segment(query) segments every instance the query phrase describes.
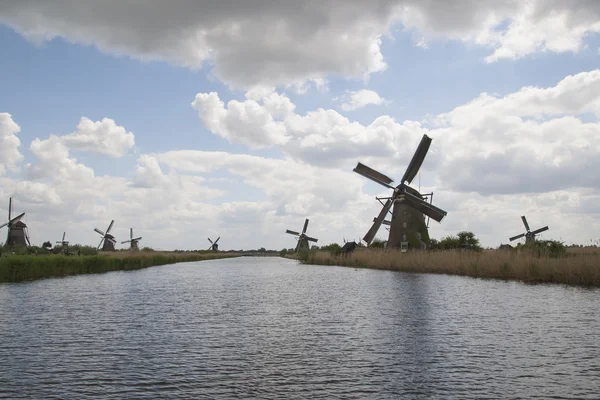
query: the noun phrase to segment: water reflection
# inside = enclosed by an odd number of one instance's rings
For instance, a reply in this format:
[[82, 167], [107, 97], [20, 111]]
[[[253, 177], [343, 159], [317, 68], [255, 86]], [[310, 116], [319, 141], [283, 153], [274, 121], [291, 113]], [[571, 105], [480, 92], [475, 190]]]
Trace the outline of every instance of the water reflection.
[[437, 275], [418, 275], [348, 268], [303, 266], [284, 259], [245, 258], [157, 267], [144, 270], [46, 280], [28, 283], [0, 285], [0, 397], [67, 398], [99, 397], [108, 398], [169, 397], [351, 398], [389, 397], [494, 398], [563, 396], [570, 398], [596, 398], [600, 355], [598, 302], [600, 291], [556, 286], [538, 286]]

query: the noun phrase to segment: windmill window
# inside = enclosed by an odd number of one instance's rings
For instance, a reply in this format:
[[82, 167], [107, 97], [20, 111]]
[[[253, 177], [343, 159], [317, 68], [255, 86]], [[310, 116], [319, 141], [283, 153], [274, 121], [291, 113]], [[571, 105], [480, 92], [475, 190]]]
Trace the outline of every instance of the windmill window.
[[402, 236], [402, 240], [405, 241], [407, 240], [407, 238], [405, 234]]
[[403, 228], [406, 228], [407, 227], [407, 223], [405, 222], [403, 222]]

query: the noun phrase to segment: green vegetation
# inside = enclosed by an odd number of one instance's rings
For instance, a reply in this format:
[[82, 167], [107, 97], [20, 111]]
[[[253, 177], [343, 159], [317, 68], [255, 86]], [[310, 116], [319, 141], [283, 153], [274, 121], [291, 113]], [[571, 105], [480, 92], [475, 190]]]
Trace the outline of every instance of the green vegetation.
[[[7, 255], [3, 248], [3, 254], [0, 258], [0, 282], [17, 282], [52, 277], [58, 277], [81, 274], [100, 273], [121, 270], [132, 270], [167, 264], [225, 258], [238, 257], [238, 253], [228, 252], [208, 253], [183, 253], [145, 251], [147, 252], [119, 252], [100, 254], [93, 248], [82, 246], [82, 256], [68, 256], [48, 253], [41, 255], [41, 251], [36, 255], [29, 254], [19, 255]], [[84, 253], [91, 252], [90, 248], [96, 251], [96, 255], [83, 255]], [[72, 252], [72, 246], [68, 250]]]

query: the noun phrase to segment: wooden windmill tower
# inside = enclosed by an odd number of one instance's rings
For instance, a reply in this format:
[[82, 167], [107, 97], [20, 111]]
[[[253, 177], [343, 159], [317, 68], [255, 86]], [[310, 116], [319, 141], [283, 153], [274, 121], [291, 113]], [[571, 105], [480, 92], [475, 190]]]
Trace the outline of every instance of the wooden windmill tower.
[[138, 244], [142, 237], [134, 238], [133, 237], [133, 231], [131, 227], [130, 229], [130, 239], [125, 241], [122, 241], [121, 244], [129, 243], [130, 245], [130, 251], [139, 251], [139, 247]]
[[309, 219], [306, 219], [303, 228], [302, 233], [294, 232], [296, 231], [286, 230], [286, 233], [291, 234], [297, 237], [297, 245], [295, 251], [298, 252], [304, 249], [307, 250], [309, 249], [309, 242], [317, 242], [318, 239], [307, 236], [306, 233], [309, 221]]
[[30, 246], [30, 243], [27, 226], [20, 220], [25, 216], [24, 212], [13, 218], [12, 217], [12, 198], [9, 198], [8, 221], [0, 226], [0, 229], [7, 225], [8, 230], [7, 237], [5, 243], [6, 246], [21, 245], [26, 246]]
[[220, 238], [219, 236], [214, 242], [209, 238], [208, 237], [208, 241], [212, 244], [211, 245], [207, 250], [218, 251], [218, 242]]
[[116, 241], [113, 235], [109, 234], [110, 231], [114, 223], [114, 219], [113, 221], [112, 219], [105, 233], [100, 230], [96, 228], [94, 228], [94, 232], [95, 231], [101, 235], [102, 235], [102, 238], [98, 246], [98, 250], [102, 245], [102, 251], [115, 251], [115, 247], [114, 246], [116, 242]]
[[538, 229], [534, 231], [531, 231], [525, 216], [521, 216], [521, 218], [526, 230], [526, 232], [516, 236], [510, 238], [509, 241], [512, 241], [520, 238], [525, 237], [525, 243], [528, 244], [535, 242], [535, 237], [536, 235], [549, 229], [549, 227], [547, 226]]
[[359, 162], [353, 171], [381, 185], [393, 190], [392, 196], [382, 199], [386, 200], [380, 213], [374, 220], [373, 224], [363, 239], [369, 246], [374, 238], [379, 228], [383, 224], [388, 213], [392, 209], [390, 225], [390, 230], [387, 247], [405, 249], [410, 245], [420, 249], [429, 244], [428, 228], [425, 219], [425, 215], [439, 222], [446, 216], [447, 212], [424, 200], [424, 196], [407, 184], [412, 182], [420, 168], [431, 144], [431, 138], [424, 135], [406, 170], [399, 185], [395, 186], [391, 185], [393, 179]]

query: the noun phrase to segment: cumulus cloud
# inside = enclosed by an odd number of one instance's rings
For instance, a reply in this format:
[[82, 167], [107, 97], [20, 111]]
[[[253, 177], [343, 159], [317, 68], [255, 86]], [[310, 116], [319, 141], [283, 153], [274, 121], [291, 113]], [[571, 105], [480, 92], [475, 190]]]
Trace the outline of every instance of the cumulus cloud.
[[535, 0], [524, 2], [509, 0], [455, 0], [441, 1], [386, 0], [370, 3], [358, 0], [327, 0], [305, 4], [301, 2], [274, 2], [266, 0], [205, 2], [189, 1], [176, 1], [149, 7], [135, 1], [119, 1], [83, 3], [71, 0], [48, 0], [43, 2], [24, 0], [0, 3], [0, 21], [11, 26], [32, 41], [41, 42], [61, 37], [71, 42], [96, 45], [101, 51], [119, 55], [125, 54], [144, 60], [164, 60], [190, 68], [201, 68], [210, 64], [215, 75], [233, 86], [248, 88], [257, 84], [291, 86], [302, 92], [308, 81], [323, 89], [328, 75], [359, 79], [387, 68], [381, 49], [382, 37], [389, 34], [393, 26], [401, 24], [405, 29], [415, 31], [417, 45], [425, 45], [428, 40], [440, 37], [472, 43], [490, 48], [489, 62], [510, 58], [520, 58], [539, 51], [564, 52], [581, 50], [586, 35], [600, 31], [600, 8], [597, 2], [588, 0], [559, 1]]
[[[554, 86], [546, 88], [526, 87], [503, 97], [495, 97], [484, 93], [472, 101], [435, 117], [432, 124], [410, 121], [399, 122], [388, 116], [380, 116], [367, 125], [352, 121], [333, 110], [318, 109], [299, 116], [288, 104], [286, 113], [273, 115], [266, 106], [251, 100], [235, 103], [235, 108], [224, 108], [223, 102], [204, 103], [203, 114], [212, 116], [205, 125], [210, 130], [233, 141], [228, 135], [236, 132], [235, 142], [265, 146], [278, 145], [291, 158], [314, 165], [347, 168], [358, 161], [364, 162], [376, 168], [398, 175], [402, 174], [423, 134], [427, 134], [435, 140], [423, 166], [424, 171], [439, 171], [439, 184], [448, 190], [475, 191], [485, 194], [537, 192], [568, 187], [597, 187], [600, 183], [599, 177], [585, 172], [600, 166], [600, 146], [595, 139], [600, 132], [600, 122], [582, 122], [580, 114], [600, 115], [600, 69], [565, 77]], [[245, 114], [237, 110], [247, 108], [261, 116], [261, 124], [250, 124]], [[223, 127], [241, 127], [249, 124], [248, 134], [242, 129], [229, 129], [223, 134]], [[270, 125], [277, 126], [277, 136], [272, 135]], [[196, 96], [211, 96], [218, 100], [216, 93]]]
[[135, 144], [133, 132], [127, 132], [124, 127], [116, 125], [114, 120], [107, 118], [103, 118], [102, 121], [92, 121], [86, 117], [82, 117], [75, 132], [61, 136], [61, 140], [65, 145], [74, 150], [94, 152], [112, 157], [120, 157], [126, 154]]
[[386, 101], [384, 98], [380, 97], [376, 91], [364, 89], [357, 91], [350, 91], [346, 93], [343, 97], [343, 102], [341, 105], [342, 110], [347, 111], [351, 111], [359, 109], [364, 107], [368, 105], [380, 105], [385, 103]]
[[[198, 93], [191, 105], [198, 111], [201, 121], [210, 131], [222, 137], [232, 143], [242, 143], [254, 148], [266, 147], [277, 144], [282, 144], [286, 141], [285, 128], [281, 122], [275, 121], [274, 117], [285, 111], [286, 105], [280, 100], [285, 96], [273, 94], [267, 98], [262, 105], [254, 100], [239, 101], [233, 100], [228, 103], [226, 109], [224, 103], [215, 92], [209, 93]], [[279, 99], [271, 99], [275, 95]]]
[[0, 176], [4, 174], [9, 170], [13, 171], [17, 170], [17, 165], [25, 157], [19, 152], [20, 140], [17, 136], [21, 129], [17, 123], [13, 121], [11, 114], [7, 113], [0, 113]]

